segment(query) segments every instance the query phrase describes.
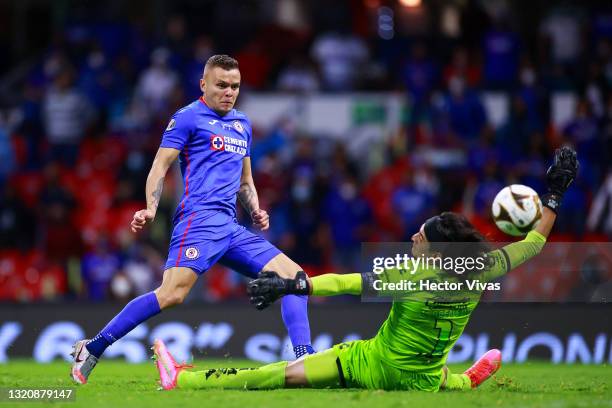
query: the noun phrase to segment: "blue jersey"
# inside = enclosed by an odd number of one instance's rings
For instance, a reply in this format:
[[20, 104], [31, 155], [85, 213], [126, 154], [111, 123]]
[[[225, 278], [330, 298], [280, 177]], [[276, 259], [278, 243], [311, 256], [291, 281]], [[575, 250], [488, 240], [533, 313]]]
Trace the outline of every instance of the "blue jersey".
[[184, 186], [184, 192], [176, 211], [174, 220], [175, 224], [184, 217], [195, 212], [206, 210], [220, 211], [236, 217], [236, 195], [239, 190], [244, 156], [249, 156], [252, 137], [252, 127], [246, 115], [234, 109], [224, 116], [220, 116], [206, 105], [203, 99], [199, 99], [176, 112], [170, 121], [164, 133], [160, 147], [176, 149], [180, 151], [179, 160]]

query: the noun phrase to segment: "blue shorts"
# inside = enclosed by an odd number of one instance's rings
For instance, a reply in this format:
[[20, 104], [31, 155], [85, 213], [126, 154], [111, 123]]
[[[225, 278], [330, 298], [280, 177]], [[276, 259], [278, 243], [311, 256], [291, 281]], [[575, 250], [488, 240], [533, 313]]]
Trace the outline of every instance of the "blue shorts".
[[280, 250], [260, 236], [254, 234], [238, 223], [236, 219], [224, 213], [216, 211], [201, 211], [183, 217], [175, 226], [173, 231], [165, 269], [176, 267], [186, 267], [192, 269], [199, 275], [205, 272], [214, 264], [218, 262], [248, 277], [255, 278], [267, 263], [281, 252]]

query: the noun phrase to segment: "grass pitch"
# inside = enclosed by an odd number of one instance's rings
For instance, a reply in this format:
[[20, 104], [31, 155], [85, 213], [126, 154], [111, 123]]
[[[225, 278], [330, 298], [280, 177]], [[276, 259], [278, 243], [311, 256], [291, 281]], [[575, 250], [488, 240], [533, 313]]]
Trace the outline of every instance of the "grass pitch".
[[[157, 374], [153, 364], [132, 365], [120, 362], [102, 360], [90, 378], [90, 384], [76, 388], [76, 402], [53, 402], [53, 407], [144, 407], [148, 408], [161, 407], [201, 408], [208, 407], [230, 408], [279, 407], [291, 406], [332, 408], [351, 407], [440, 407], [612, 407], [612, 365], [591, 366], [587, 365], [555, 365], [543, 363], [531, 363], [520, 365], [504, 365], [495, 377], [476, 390], [469, 392], [441, 392], [437, 393], [357, 390], [316, 390], [236, 391], [213, 390], [207, 391], [158, 391], [156, 383]], [[61, 362], [43, 365], [26, 360], [0, 364], [0, 387], [23, 388], [74, 387], [68, 376], [69, 364]], [[196, 368], [201, 369], [215, 367], [247, 367], [256, 365], [243, 360], [208, 360], [196, 362]], [[2, 401], [0, 406], [17, 406], [21, 407], [49, 406], [49, 402], [12, 402]], [[450, 366], [454, 373], [463, 371], [468, 365]]]

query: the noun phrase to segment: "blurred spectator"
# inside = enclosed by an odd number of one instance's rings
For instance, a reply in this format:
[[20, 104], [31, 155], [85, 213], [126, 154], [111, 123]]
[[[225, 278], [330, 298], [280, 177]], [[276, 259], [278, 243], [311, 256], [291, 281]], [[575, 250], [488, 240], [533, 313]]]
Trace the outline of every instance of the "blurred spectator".
[[26, 149], [26, 156], [23, 165], [26, 169], [31, 169], [38, 168], [44, 163], [43, 156], [44, 155], [43, 148], [46, 142], [46, 138], [44, 130], [42, 108], [43, 91], [41, 87], [36, 85], [34, 80], [28, 78], [25, 83], [19, 107], [21, 118], [21, 122], [16, 130], [23, 139]]
[[595, 195], [591, 209], [588, 215], [587, 226], [590, 231], [602, 231], [612, 238], [612, 170], [610, 170], [605, 180]]
[[17, 195], [15, 190], [10, 183], [6, 183], [1, 194], [0, 207], [0, 248], [4, 249], [13, 248], [25, 250], [35, 247], [35, 236], [37, 220], [34, 213], [31, 212], [26, 205]]
[[580, 20], [581, 12], [578, 8], [565, 5], [558, 5], [553, 7], [549, 15], [540, 22], [539, 30], [545, 41], [545, 48], [550, 50], [552, 59], [554, 63], [575, 63], [581, 52], [582, 46], [582, 36]]
[[466, 84], [464, 79], [459, 77], [455, 77], [450, 80], [449, 87], [449, 92], [445, 99], [444, 108], [448, 115], [450, 123], [451, 130], [465, 141], [475, 140], [479, 135], [486, 123], [486, 114], [478, 94], [472, 89], [466, 88]]
[[80, 255], [82, 250], [82, 243], [80, 232], [74, 222], [74, 211], [76, 207], [76, 202], [71, 192], [62, 186], [60, 180], [60, 167], [58, 163], [52, 162], [47, 165], [44, 170], [45, 185], [39, 196], [39, 212], [41, 216], [43, 235], [43, 247], [47, 256], [51, 259], [64, 265], [70, 257]]
[[599, 132], [597, 119], [594, 116], [590, 105], [587, 100], [581, 99], [576, 106], [576, 111], [575, 116], [571, 122], [564, 128], [563, 133], [567, 139], [576, 149], [582, 157], [587, 157], [591, 160], [598, 162], [602, 157], [602, 148], [599, 137]]
[[262, 44], [262, 42], [257, 40], [253, 40], [235, 56], [240, 65], [241, 79], [241, 86], [248, 88], [261, 89], [266, 85], [272, 68], [272, 62], [268, 50], [267, 44]]
[[74, 87], [74, 73], [71, 67], [65, 65], [60, 68], [51, 86], [46, 93], [43, 107], [46, 136], [50, 146], [50, 159], [59, 161], [71, 167], [75, 163], [78, 151], [78, 144], [83, 137], [88, 126], [93, 120], [95, 113], [88, 99]]
[[435, 197], [426, 189], [416, 184], [414, 175], [410, 173], [405, 173], [403, 177], [403, 183], [392, 195], [391, 200], [397, 219], [402, 225], [404, 233], [402, 239], [409, 240], [412, 235], [419, 230], [422, 223], [436, 212], [436, 204]]
[[321, 184], [317, 174], [315, 158], [312, 145], [307, 139], [302, 139], [297, 142], [296, 156], [292, 164], [290, 182], [291, 189], [288, 210], [289, 217], [292, 228], [292, 248], [290, 257], [300, 264], [308, 264], [321, 265], [325, 262], [323, 248], [321, 219], [319, 218], [320, 210], [320, 201], [324, 196], [325, 187]]
[[540, 126], [539, 122], [530, 115], [524, 99], [517, 95], [511, 98], [510, 114], [507, 121], [500, 129], [498, 133], [497, 144], [498, 148], [505, 151], [506, 160], [510, 162], [529, 150], [530, 140], [531, 135], [539, 130]]
[[439, 74], [437, 65], [429, 58], [425, 44], [418, 42], [411, 47], [410, 57], [406, 62], [401, 72], [401, 77], [411, 97], [412, 103], [418, 106], [427, 101], [430, 92], [437, 83]]
[[168, 62], [171, 67], [181, 72], [191, 52], [191, 42], [187, 35], [187, 24], [184, 16], [180, 14], [174, 14], [167, 19], [165, 45], [169, 51], [170, 55]]
[[591, 61], [588, 66], [588, 70], [585, 88], [585, 97], [590, 105], [595, 116], [598, 120], [603, 118], [605, 114], [605, 106], [604, 93], [608, 85], [606, 83], [601, 64], [595, 61]]
[[116, 70], [111, 67], [103, 50], [96, 44], [95, 44], [89, 52], [83, 65], [80, 69], [78, 83], [79, 89], [81, 89], [89, 100], [94, 104], [99, 113], [105, 110], [112, 105], [114, 100], [122, 91], [119, 87]]
[[476, 214], [483, 218], [488, 218], [490, 213], [491, 204], [499, 191], [506, 185], [501, 179], [500, 173], [501, 173], [498, 161], [492, 160], [486, 163], [482, 174], [478, 179], [478, 183], [474, 195], [474, 202], [473, 207]]
[[112, 250], [108, 239], [101, 237], [96, 243], [92, 251], [88, 252], [83, 256], [81, 268], [84, 287], [84, 294], [87, 300], [96, 301], [101, 301], [105, 299], [109, 296], [110, 285], [113, 278], [120, 269], [121, 265], [120, 259], [118, 254]]
[[357, 180], [349, 175], [345, 175], [332, 185], [323, 203], [325, 218], [330, 230], [333, 245], [334, 263], [344, 270], [354, 272], [359, 270], [359, 256], [362, 242], [367, 241], [368, 233], [368, 226], [371, 219], [371, 213], [368, 203], [359, 194]]
[[288, 64], [279, 74], [277, 82], [277, 89], [281, 91], [300, 93], [309, 93], [319, 90], [320, 85], [318, 76], [315, 69], [309, 61], [304, 57], [300, 55], [296, 55], [291, 58]]
[[170, 52], [165, 48], [156, 48], [151, 55], [151, 64], [141, 75], [138, 81], [136, 92], [136, 100], [139, 105], [145, 107], [145, 111], [150, 115], [164, 112], [167, 110], [171, 93], [178, 84], [178, 79], [177, 75], [169, 66]]
[[6, 180], [9, 175], [14, 171], [16, 165], [15, 154], [8, 132], [0, 126], [0, 186], [2, 186]]
[[588, 187], [583, 177], [578, 177], [569, 190], [566, 193], [563, 198], [563, 204], [558, 211], [558, 222], [555, 223], [555, 232], [560, 233], [576, 234], [580, 236], [587, 230], [585, 219], [588, 212], [588, 206], [587, 195]]
[[366, 44], [360, 37], [345, 31], [323, 33], [316, 38], [312, 46], [311, 51], [312, 58], [317, 61], [322, 77], [324, 89], [332, 91], [346, 91], [354, 89], [358, 84], [363, 66], [368, 61], [369, 51]]
[[214, 54], [214, 44], [212, 38], [208, 36], [200, 35], [195, 39], [192, 52], [191, 58], [187, 60], [184, 73], [184, 88], [185, 94], [188, 100], [194, 100], [198, 98], [202, 95], [202, 91], [200, 89], [199, 82], [203, 75], [204, 66], [209, 57]]
[[451, 62], [444, 69], [443, 77], [444, 77], [445, 86], [448, 87], [450, 80], [454, 77], [463, 78], [469, 87], [475, 87], [480, 83], [481, 77], [480, 66], [475, 63], [476, 56], [470, 56], [468, 50], [463, 47], [453, 48]]
[[110, 295], [112, 299], [117, 301], [121, 303], [126, 303], [134, 297], [134, 289], [131, 281], [123, 272], [119, 272], [113, 276], [110, 285]]
[[529, 186], [538, 192], [542, 192], [546, 190], [546, 185], [542, 177], [546, 172], [548, 164], [548, 150], [545, 144], [544, 136], [540, 133], [534, 132], [528, 136], [529, 138], [528, 142], [527, 153], [519, 160], [515, 162], [514, 170], [521, 184]]
[[500, 26], [498, 26], [485, 34], [483, 47], [484, 57], [484, 78], [488, 86], [494, 87], [507, 88], [513, 85], [517, 78], [519, 61], [519, 43], [518, 36], [513, 32]]
[[[542, 85], [538, 83], [537, 73], [534, 66], [531, 63], [527, 62], [522, 65], [519, 76], [520, 87], [515, 96], [519, 98], [524, 106], [526, 118], [531, 129], [537, 130], [541, 131], [545, 129], [545, 120], [548, 119], [545, 114], [548, 100], [546, 91]], [[515, 114], [517, 107], [520, 112], [520, 107], [514, 104]], [[518, 102], [513, 100], [513, 104]]]
[[123, 271], [125, 275], [129, 280], [135, 296], [140, 295], [148, 292], [154, 289], [161, 280], [162, 270], [165, 261], [155, 249], [148, 244], [136, 243], [126, 250], [127, 259], [123, 266]]
[[603, 157], [603, 162], [608, 164], [612, 163], [612, 92], [609, 92], [607, 100], [607, 104], [604, 118], [602, 121], [601, 128], [602, 148], [604, 152]]

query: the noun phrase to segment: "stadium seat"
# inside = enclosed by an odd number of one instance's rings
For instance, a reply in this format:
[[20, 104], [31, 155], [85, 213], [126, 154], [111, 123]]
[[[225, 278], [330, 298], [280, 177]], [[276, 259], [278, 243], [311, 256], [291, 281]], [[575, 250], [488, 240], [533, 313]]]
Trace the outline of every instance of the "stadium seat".
[[11, 177], [9, 182], [17, 192], [18, 196], [23, 200], [28, 207], [33, 208], [38, 204], [38, 197], [44, 185], [44, 180], [43, 175], [39, 172], [32, 172], [18, 173]]

